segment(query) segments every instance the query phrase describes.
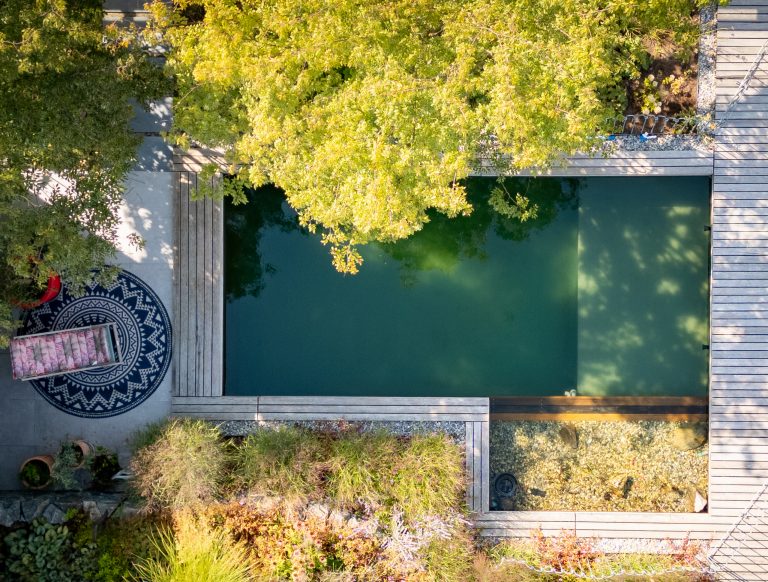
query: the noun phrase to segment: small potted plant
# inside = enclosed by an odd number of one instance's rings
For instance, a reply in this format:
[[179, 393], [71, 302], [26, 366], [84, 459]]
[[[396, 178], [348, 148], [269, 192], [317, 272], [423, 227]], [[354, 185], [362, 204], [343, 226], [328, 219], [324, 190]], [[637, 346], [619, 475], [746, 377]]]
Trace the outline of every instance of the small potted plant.
[[19, 475], [20, 480], [26, 488], [37, 490], [43, 489], [49, 485], [52, 481], [54, 458], [50, 455], [38, 455], [30, 458], [24, 461], [20, 468]]
[[116, 453], [106, 448], [98, 446], [93, 455], [88, 458], [88, 465], [92, 478], [92, 488], [99, 490], [109, 489], [113, 485], [112, 478], [121, 468]]
[[52, 472], [53, 481], [59, 486], [65, 489], [80, 489], [80, 482], [77, 478], [76, 473], [77, 470], [83, 468], [93, 454], [95, 447], [86, 441], [80, 439], [62, 443], [56, 456], [53, 463]]

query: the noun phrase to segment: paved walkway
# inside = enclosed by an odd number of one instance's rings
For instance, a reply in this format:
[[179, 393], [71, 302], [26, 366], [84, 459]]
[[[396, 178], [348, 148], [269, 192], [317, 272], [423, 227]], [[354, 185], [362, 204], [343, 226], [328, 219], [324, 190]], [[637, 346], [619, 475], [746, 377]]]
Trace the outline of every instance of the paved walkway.
[[[22, 461], [28, 456], [55, 451], [59, 442], [67, 437], [80, 438], [120, 451], [122, 460], [127, 460], [126, 440], [133, 431], [147, 423], [167, 416], [170, 411], [172, 375], [169, 371], [162, 383], [149, 398], [135, 409], [121, 415], [102, 419], [79, 418], [60, 411], [44, 400], [29, 383], [12, 380], [8, 352], [3, 349], [0, 353], [0, 490], [18, 489], [17, 472]], [[120, 251], [115, 262], [144, 280], [154, 290], [171, 314], [173, 307], [173, 196], [170, 148], [164, 145], [159, 137], [146, 137], [139, 151], [139, 164], [128, 176], [126, 201], [122, 211], [123, 218]], [[170, 103], [162, 102], [156, 105], [150, 114], [141, 113], [134, 121], [134, 131], [151, 133], [170, 119]], [[131, 233], [138, 233], [147, 243], [139, 252], [125, 243]]]

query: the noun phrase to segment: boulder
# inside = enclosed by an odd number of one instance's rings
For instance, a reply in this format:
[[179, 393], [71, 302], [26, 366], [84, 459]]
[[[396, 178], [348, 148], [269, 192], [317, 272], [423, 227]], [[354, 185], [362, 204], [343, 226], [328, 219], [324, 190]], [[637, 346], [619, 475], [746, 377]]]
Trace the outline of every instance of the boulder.
[[686, 451], [698, 449], [706, 443], [708, 439], [708, 428], [707, 423], [700, 423], [683, 423], [674, 430], [671, 443], [674, 448], [682, 451]]
[[50, 523], [56, 525], [63, 523], [66, 519], [66, 514], [63, 510], [53, 503], [49, 503], [42, 512], [41, 516], [45, 519]]
[[568, 423], [561, 426], [559, 430], [559, 437], [564, 445], [572, 449], [577, 449], [579, 443], [578, 432], [576, 428], [573, 424]]
[[689, 487], [686, 492], [686, 511], [698, 513], [704, 511], [707, 507], [708, 501], [706, 497], [700, 493], [698, 489], [694, 487]]
[[21, 506], [21, 500], [18, 498], [10, 498], [0, 501], [0, 526], [9, 527], [22, 519]]

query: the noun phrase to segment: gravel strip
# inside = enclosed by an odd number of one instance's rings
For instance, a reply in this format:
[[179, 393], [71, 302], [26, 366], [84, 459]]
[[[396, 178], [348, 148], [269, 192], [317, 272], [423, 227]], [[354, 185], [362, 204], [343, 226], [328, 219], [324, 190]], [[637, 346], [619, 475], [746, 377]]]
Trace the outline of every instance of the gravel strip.
[[385, 430], [394, 434], [407, 437], [418, 434], [430, 434], [440, 432], [445, 433], [458, 444], [463, 444], [465, 439], [465, 423], [448, 421], [363, 421], [357, 422], [335, 421], [308, 421], [228, 421], [219, 424], [219, 428], [225, 436], [244, 436], [262, 429], [274, 429], [284, 426], [298, 426], [315, 431], [337, 431], [346, 427], [354, 427], [363, 432], [379, 430]]

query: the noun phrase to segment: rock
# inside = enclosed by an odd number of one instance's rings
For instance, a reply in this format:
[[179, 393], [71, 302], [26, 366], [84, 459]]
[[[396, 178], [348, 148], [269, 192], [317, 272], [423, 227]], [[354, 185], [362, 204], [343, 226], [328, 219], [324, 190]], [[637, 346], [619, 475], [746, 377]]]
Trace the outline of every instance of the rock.
[[561, 426], [559, 430], [559, 436], [562, 442], [567, 446], [573, 449], [577, 449], [579, 442], [578, 436], [578, 432], [576, 428], [573, 424], [568, 423]]
[[329, 514], [329, 510], [327, 506], [320, 504], [315, 503], [308, 506], [305, 511], [305, 519], [313, 518], [320, 521], [324, 521], [328, 518]]
[[685, 510], [689, 513], [700, 513], [707, 508], [707, 500], [696, 487], [689, 487], [685, 492]]
[[529, 491], [530, 494], [535, 496], [542, 497], [546, 497], [547, 493], [544, 491], [540, 489], [535, 488], [531, 488]]
[[708, 427], [706, 423], [683, 423], [674, 430], [671, 443], [677, 450], [685, 451], [698, 449], [706, 443], [708, 439]]
[[328, 523], [334, 526], [340, 527], [346, 521], [347, 517], [344, 513], [336, 509], [332, 509], [328, 515], [327, 519]]
[[40, 516], [45, 508], [49, 504], [49, 499], [46, 497], [26, 497], [21, 500], [21, 512], [22, 520], [29, 522]]
[[708, 502], [707, 498], [702, 495], [696, 487], [689, 487], [686, 492], [686, 510], [689, 512], [694, 512], [698, 513], [703, 511], [706, 509]]
[[21, 508], [21, 500], [17, 498], [10, 498], [0, 502], [0, 526], [9, 527], [22, 519]]
[[82, 504], [82, 510], [92, 521], [97, 522], [101, 521], [103, 515], [102, 510], [97, 502], [90, 500], [84, 500]]
[[49, 503], [42, 512], [40, 515], [50, 523], [55, 525], [63, 523], [66, 519], [66, 514], [63, 510], [53, 503]]

